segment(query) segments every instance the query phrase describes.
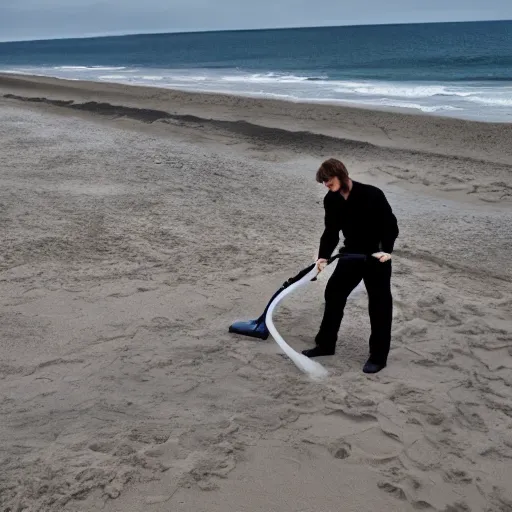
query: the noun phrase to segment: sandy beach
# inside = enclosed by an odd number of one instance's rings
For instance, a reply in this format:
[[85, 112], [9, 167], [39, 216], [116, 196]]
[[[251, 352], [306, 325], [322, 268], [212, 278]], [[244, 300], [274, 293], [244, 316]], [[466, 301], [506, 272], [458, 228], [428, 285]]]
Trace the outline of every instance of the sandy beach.
[[[474, 122], [416, 114], [195, 93], [113, 84], [0, 75], [0, 205], [3, 248], [0, 259], [0, 511], [229, 512], [512, 511], [512, 263], [512, 125]], [[330, 373], [328, 380], [316, 383], [298, 370], [271, 338], [265, 341], [228, 334], [231, 322], [258, 317], [272, 294], [289, 278], [314, 260], [323, 226], [323, 187], [313, 179], [319, 163], [330, 156], [344, 160], [353, 179], [381, 187], [393, 207], [400, 229], [393, 256], [394, 320], [389, 366], [373, 377], [360, 372], [367, 355], [369, 330], [366, 291], [360, 287], [349, 300], [335, 356], [319, 359]], [[298, 351], [312, 346], [323, 313], [323, 292], [332, 268], [328, 267], [318, 281], [298, 290], [280, 305], [274, 318], [282, 337]]]

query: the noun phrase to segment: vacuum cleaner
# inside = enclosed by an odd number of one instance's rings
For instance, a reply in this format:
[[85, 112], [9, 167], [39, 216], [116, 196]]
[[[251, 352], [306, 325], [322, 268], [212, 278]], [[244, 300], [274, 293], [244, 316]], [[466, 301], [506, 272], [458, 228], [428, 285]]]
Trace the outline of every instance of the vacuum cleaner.
[[[269, 301], [263, 312], [257, 319], [245, 321], [238, 321], [233, 323], [229, 328], [229, 332], [265, 340], [269, 337], [269, 331], [266, 325], [266, 314], [273, 301], [286, 289], [300, 280], [315, 268], [316, 264], [314, 263], [299, 272], [298, 274], [288, 279], [274, 294]], [[350, 260], [358, 260], [365, 261], [367, 257], [363, 254], [345, 253], [341, 252], [327, 260], [327, 266], [337, 259]], [[314, 281], [318, 278], [314, 276], [310, 281]]]
[[[232, 324], [229, 328], [229, 332], [266, 340], [271, 333], [275, 340], [285, 353], [296, 365], [300, 369], [316, 380], [325, 378], [328, 374], [327, 370], [319, 363], [297, 352], [287, 344], [277, 331], [273, 323], [272, 316], [273, 311], [279, 302], [292, 291], [298, 287], [308, 282], [316, 280], [319, 272], [316, 268], [316, 264], [314, 262], [294, 276], [285, 281], [272, 297], [265, 308], [264, 312], [257, 319], [246, 321], [239, 321]], [[341, 252], [327, 260], [327, 265], [338, 259], [358, 261], [365, 261], [368, 257], [363, 254], [356, 254]]]

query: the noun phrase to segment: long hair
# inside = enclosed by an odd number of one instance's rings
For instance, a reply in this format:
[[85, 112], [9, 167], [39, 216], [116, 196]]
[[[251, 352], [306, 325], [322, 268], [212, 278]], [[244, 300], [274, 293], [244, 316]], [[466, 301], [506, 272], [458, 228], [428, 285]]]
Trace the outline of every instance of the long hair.
[[345, 165], [341, 161], [334, 158], [330, 158], [322, 163], [318, 170], [316, 174], [316, 182], [323, 183], [334, 177], [339, 178], [341, 185], [342, 190], [347, 193], [349, 185], [349, 175]]

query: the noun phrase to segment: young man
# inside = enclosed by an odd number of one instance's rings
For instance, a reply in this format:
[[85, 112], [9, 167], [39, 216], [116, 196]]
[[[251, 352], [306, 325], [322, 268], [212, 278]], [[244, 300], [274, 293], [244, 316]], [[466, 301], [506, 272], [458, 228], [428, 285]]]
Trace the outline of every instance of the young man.
[[321, 237], [317, 265], [319, 270], [323, 269], [339, 241], [339, 231], [344, 234], [344, 245], [341, 252], [367, 254], [367, 260], [338, 260], [337, 265], [327, 284], [325, 292], [325, 310], [319, 331], [315, 339], [317, 347], [303, 351], [304, 356], [313, 357], [334, 354], [338, 332], [340, 327], [347, 298], [356, 286], [363, 280], [368, 293], [371, 334], [369, 341], [369, 357], [362, 370], [366, 373], [377, 373], [386, 366], [390, 346], [392, 318], [392, 300], [390, 280], [392, 271], [391, 254], [399, 231], [396, 218], [383, 192], [376, 187], [351, 180], [344, 164], [337, 159], [329, 159], [322, 163], [316, 175], [316, 181], [325, 184], [329, 191], [324, 198], [325, 220], [325, 229]]

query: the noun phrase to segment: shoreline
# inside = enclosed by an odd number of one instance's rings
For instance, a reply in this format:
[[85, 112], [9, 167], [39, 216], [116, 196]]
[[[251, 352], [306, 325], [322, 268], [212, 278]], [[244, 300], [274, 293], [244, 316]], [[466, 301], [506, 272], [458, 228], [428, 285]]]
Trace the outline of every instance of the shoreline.
[[[287, 100], [234, 95], [223, 93], [203, 93], [156, 87], [36, 76], [0, 73], [0, 98], [14, 91], [23, 92], [26, 98], [34, 98], [36, 94], [46, 94], [46, 99], [61, 100], [109, 102], [113, 105], [152, 108], [176, 115], [192, 115], [202, 119], [213, 119], [221, 121], [247, 121], [271, 128], [279, 128], [290, 131], [300, 130], [333, 137], [371, 143], [387, 147], [422, 150], [444, 154], [454, 154], [479, 159], [483, 156], [499, 163], [508, 163], [512, 157], [512, 123], [478, 121], [439, 116], [427, 113], [411, 112], [406, 109], [383, 109], [371, 107], [327, 104], [322, 102], [296, 102]], [[497, 150], [506, 157], [496, 159]]]
[[14, 78], [47, 78], [71, 83], [76, 82], [117, 85], [121, 86], [154, 89], [197, 95], [208, 95], [267, 101], [309, 105], [311, 106], [322, 105], [335, 108], [365, 110], [388, 113], [422, 116], [439, 119], [448, 119], [483, 124], [511, 125], [512, 120], [487, 120], [469, 116], [458, 117], [453, 114], [440, 114], [435, 112], [423, 111], [419, 108], [400, 106], [382, 105], [360, 102], [356, 100], [301, 98], [273, 98], [265, 93], [234, 91], [230, 92], [187, 88], [178, 88], [138, 83], [128, 83], [120, 81], [98, 80], [90, 79], [86, 80], [39, 74], [35, 74], [18, 71], [0, 71], [0, 76], [6, 76]]

